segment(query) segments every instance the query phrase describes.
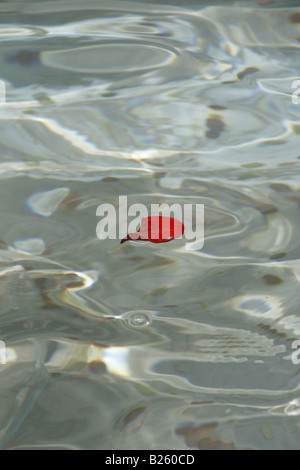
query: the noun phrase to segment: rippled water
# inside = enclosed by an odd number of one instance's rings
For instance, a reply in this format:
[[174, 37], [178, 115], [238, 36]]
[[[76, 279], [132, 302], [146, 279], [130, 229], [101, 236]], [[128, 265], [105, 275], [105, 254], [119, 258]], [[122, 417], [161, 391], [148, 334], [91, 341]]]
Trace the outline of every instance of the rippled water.
[[[300, 337], [299, 147], [300, 107], [292, 103], [292, 82], [299, 78], [300, 19], [299, 0], [215, 1], [96, 1], [1, 1], [1, 77], [7, 85], [7, 103], [0, 106], [0, 209], [1, 213], [0, 250], [0, 339], [6, 343], [6, 365], [0, 365], [0, 440], [2, 449], [298, 449], [300, 430], [299, 367], [291, 362], [292, 342]], [[201, 251], [186, 249], [184, 239], [165, 244], [127, 243], [121, 246], [118, 240], [99, 240], [96, 236], [96, 207], [103, 202], [118, 205], [119, 195], [127, 195], [130, 203], [178, 202], [205, 204], [205, 244]]]

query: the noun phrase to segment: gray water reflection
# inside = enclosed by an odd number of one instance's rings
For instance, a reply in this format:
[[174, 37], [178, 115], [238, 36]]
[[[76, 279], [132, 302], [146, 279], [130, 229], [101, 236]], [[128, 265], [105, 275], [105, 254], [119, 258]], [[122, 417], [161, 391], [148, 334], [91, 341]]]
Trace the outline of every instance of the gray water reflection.
[[[7, 103], [0, 106], [0, 216], [0, 340], [6, 344], [6, 364], [0, 364], [0, 444], [2, 449], [298, 449], [300, 417], [298, 367], [291, 362], [292, 342], [300, 337], [299, 302], [299, 225], [300, 107], [292, 103], [292, 82], [299, 78], [299, 1], [253, 0], [245, 2], [165, 1], [32, 1], [0, 2], [1, 78], [7, 85]], [[197, 203], [205, 205], [205, 243], [202, 251], [180, 239], [166, 244], [120, 244], [118, 240], [99, 240], [96, 236], [96, 207], [104, 202], [118, 206], [119, 195], [127, 195], [129, 203]]]

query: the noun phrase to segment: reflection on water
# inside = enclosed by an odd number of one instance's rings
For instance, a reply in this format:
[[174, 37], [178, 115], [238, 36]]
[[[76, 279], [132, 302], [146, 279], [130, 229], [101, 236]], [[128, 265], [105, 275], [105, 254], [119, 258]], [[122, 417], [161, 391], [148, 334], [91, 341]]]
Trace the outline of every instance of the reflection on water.
[[[1, 77], [7, 85], [7, 103], [0, 106], [0, 205], [1, 221], [0, 244], [0, 338], [6, 345], [6, 364], [0, 365], [0, 448], [4, 449], [297, 449], [300, 435], [299, 370], [291, 361], [292, 342], [300, 337], [299, 297], [300, 107], [292, 103], [292, 82], [299, 78], [300, 16], [298, 0], [251, 0], [244, 2], [169, 1], [25, 1], [0, 3]], [[96, 207], [103, 203], [118, 204], [119, 195], [127, 195], [129, 203], [194, 203], [205, 204], [205, 243], [202, 251], [180, 239], [166, 244], [120, 244], [119, 240], [98, 240], [96, 236]]]

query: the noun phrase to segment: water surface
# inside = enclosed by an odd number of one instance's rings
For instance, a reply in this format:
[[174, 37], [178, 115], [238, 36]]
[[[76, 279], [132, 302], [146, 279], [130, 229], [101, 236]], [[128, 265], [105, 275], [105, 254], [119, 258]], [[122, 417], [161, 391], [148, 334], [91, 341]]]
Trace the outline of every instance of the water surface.
[[[299, 212], [300, 107], [292, 103], [292, 82], [299, 78], [300, 18], [299, 1], [135, 1], [36, 1], [0, 2], [1, 77], [7, 85], [7, 103], [0, 106], [0, 219], [0, 338], [7, 346], [7, 365], [0, 365], [0, 444], [3, 449], [298, 449], [300, 434], [299, 367], [291, 363], [292, 341], [300, 339], [299, 294], [300, 271]], [[118, 205], [119, 195], [127, 195], [130, 203], [205, 203], [205, 243], [202, 250], [187, 249], [184, 239], [161, 245], [97, 239], [96, 234], [96, 207], [103, 202]]]

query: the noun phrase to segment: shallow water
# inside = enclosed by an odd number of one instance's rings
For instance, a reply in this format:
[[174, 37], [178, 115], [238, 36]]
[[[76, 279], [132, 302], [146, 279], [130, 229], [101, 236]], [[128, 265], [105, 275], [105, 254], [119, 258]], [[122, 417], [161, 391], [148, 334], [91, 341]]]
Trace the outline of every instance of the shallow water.
[[[6, 364], [0, 365], [0, 446], [7, 449], [298, 449], [300, 434], [299, 367], [291, 362], [293, 340], [300, 339], [299, 294], [300, 271], [299, 212], [300, 105], [292, 104], [292, 82], [299, 78], [300, 18], [299, 1], [136, 1], [36, 1], [0, 2], [1, 76], [7, 87], [7, 103], [0, 106], [0, 210], [1, 214], [0, 249], [0, 339], [6, 343]], [[129, 242], [121, 246], [118, 240], [99, 240], [96, 236], [96, 207], [103, 202], [118, 205], [119, 195], [127, 195], [130, 203], [194, 203], [205, 204], [205, 243], [202, 250], [188, 249], [183, 239], [164, 244]]]

